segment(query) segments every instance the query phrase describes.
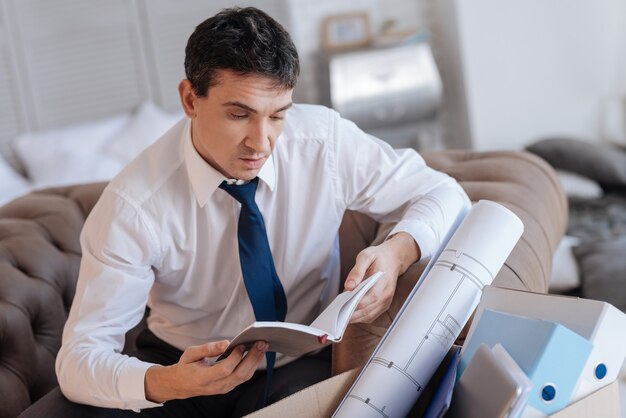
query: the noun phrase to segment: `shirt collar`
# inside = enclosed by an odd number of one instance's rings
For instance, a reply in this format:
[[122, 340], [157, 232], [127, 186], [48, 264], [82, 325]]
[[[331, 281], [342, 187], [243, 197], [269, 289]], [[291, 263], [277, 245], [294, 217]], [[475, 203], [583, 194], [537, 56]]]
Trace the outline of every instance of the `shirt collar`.
[[[189, 179], [195, 196], [199, 206], [204, 208], [204, 206], [213, 193], [226, 178], [226, 177], [204, 160], [194, 147], [191, 137], [191, 120], [188, 118], [183, 134], [183, 150]], [[267, 185], [272, 192], [275, 188], [277, 175], [272, 155], [271, 154], [260, 170], [258, 174], [259, 179]]]

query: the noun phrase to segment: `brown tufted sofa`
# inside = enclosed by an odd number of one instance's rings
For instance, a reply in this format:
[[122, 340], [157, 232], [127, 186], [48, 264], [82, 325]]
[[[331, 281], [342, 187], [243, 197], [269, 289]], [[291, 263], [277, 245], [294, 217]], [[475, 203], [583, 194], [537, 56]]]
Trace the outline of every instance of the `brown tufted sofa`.
[[[62, 329], [73, 297], [80, 259], [79, 233], [86, 217], [106, 184], [100, 183], [36, 191], [13, 201], [0, 208], [0, 418], [14, 417], [56, 386], [54, 359], [60, 345]], [[566, 200], [552, 169], [539, 158], [523, 152], [490, 152], [445, 151], [423, 154], [429, 165], [448, 173], [459, 180], [473, 201], [488, 199], [500, 202], [519, 215], [525, 225], [525, 233], [495, 281], [498, 285], [545, 292], [550, 271], [552, 254], [565, 228], [567, 217]], [[396, 300], [388, 313], [373, 324], [350, 327], [342, 346], [336, 349], [335, 371], [347, 370], [364, 362], [395, 314], [423, 266], [416, 264], [400, 280]], [[358, 251], [383, 236], [386, 228], [361, 215], [349, 212], [345, 217], [340, 233], [343, 275], [347, 271]], [[135, 329], [127, 337], [127, 346], [132, 345]]]

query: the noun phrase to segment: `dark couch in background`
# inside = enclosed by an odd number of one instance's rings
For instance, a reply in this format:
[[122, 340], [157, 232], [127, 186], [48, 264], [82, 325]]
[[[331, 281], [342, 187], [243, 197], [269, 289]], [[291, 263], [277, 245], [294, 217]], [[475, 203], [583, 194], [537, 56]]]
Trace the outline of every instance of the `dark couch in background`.
[[[21, 197], [0, 208], [0, 418], [14, 417], [56, 386], [54, 360], [61, 343], [61, 333], [73, 298], [81, 254], [79, 234], [85, 219], [105, 186], [101, 183], [42, 190]], [[497, 285], [543, 292], [547, 290], [553, 252], [565, 229], [567, 218], [566, 200], [552, 169], [541, 159], [523, 152], [490, 152], [445, 151], [423, 154], [429, 165], [448, 173], [459, 180], [473, 201], [488, 199], [501, 203], [516, 213], [525, 224], [524, 234], [495, 281]], [[348, 359], [337, 351], [337, 370], [344, 370], [363, 363], [396, 313], [414, 280], [400, 280], [404, 285], [399, 288], [389, 313], [373, 324], [350, 327], [343, 344], [355, 355]], [[342, 275], [349, 269], [357, 252], [376, 240], [382, 227], [363, 215], [348, 213], [340, 232]], [[419, 268], [417, 264], [405, 274], [413, 278], [419, 276]], [[135, 329], [127, 337], [127, 346], [133, 344]]]

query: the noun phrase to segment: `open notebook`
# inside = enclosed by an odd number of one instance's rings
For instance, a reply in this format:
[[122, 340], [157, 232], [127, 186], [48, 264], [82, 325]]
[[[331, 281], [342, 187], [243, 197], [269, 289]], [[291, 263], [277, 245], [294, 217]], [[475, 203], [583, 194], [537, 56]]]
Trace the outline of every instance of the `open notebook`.
[[353, 291], [346, 291], [338, 295], [318, 317], [309, 325], [275, 321], [265, 322], [255, 322], [241, 332], [233, 339], [224, 353], [218, 357], [217, 361], [227, 357], [236, 346], [243, 345], [249, 348], [257, 341], [267, 341], [269, 345], [269, 351], [273, 351], [283, 353], [289, 356], [296, 357], [321, 348], [332, 343], [339, 342], [358, 303], [368, 290], [383, 276], [383, 272], [378, 272], [364, 280]]

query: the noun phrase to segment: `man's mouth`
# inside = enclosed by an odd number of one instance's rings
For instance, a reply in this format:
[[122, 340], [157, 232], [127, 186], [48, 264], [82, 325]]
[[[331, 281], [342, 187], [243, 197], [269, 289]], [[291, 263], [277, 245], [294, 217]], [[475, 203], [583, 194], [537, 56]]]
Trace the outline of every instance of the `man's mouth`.
[[240, 159], [248, 169], [260, 169], [266, 159], [266, 157], [240, 157]]

